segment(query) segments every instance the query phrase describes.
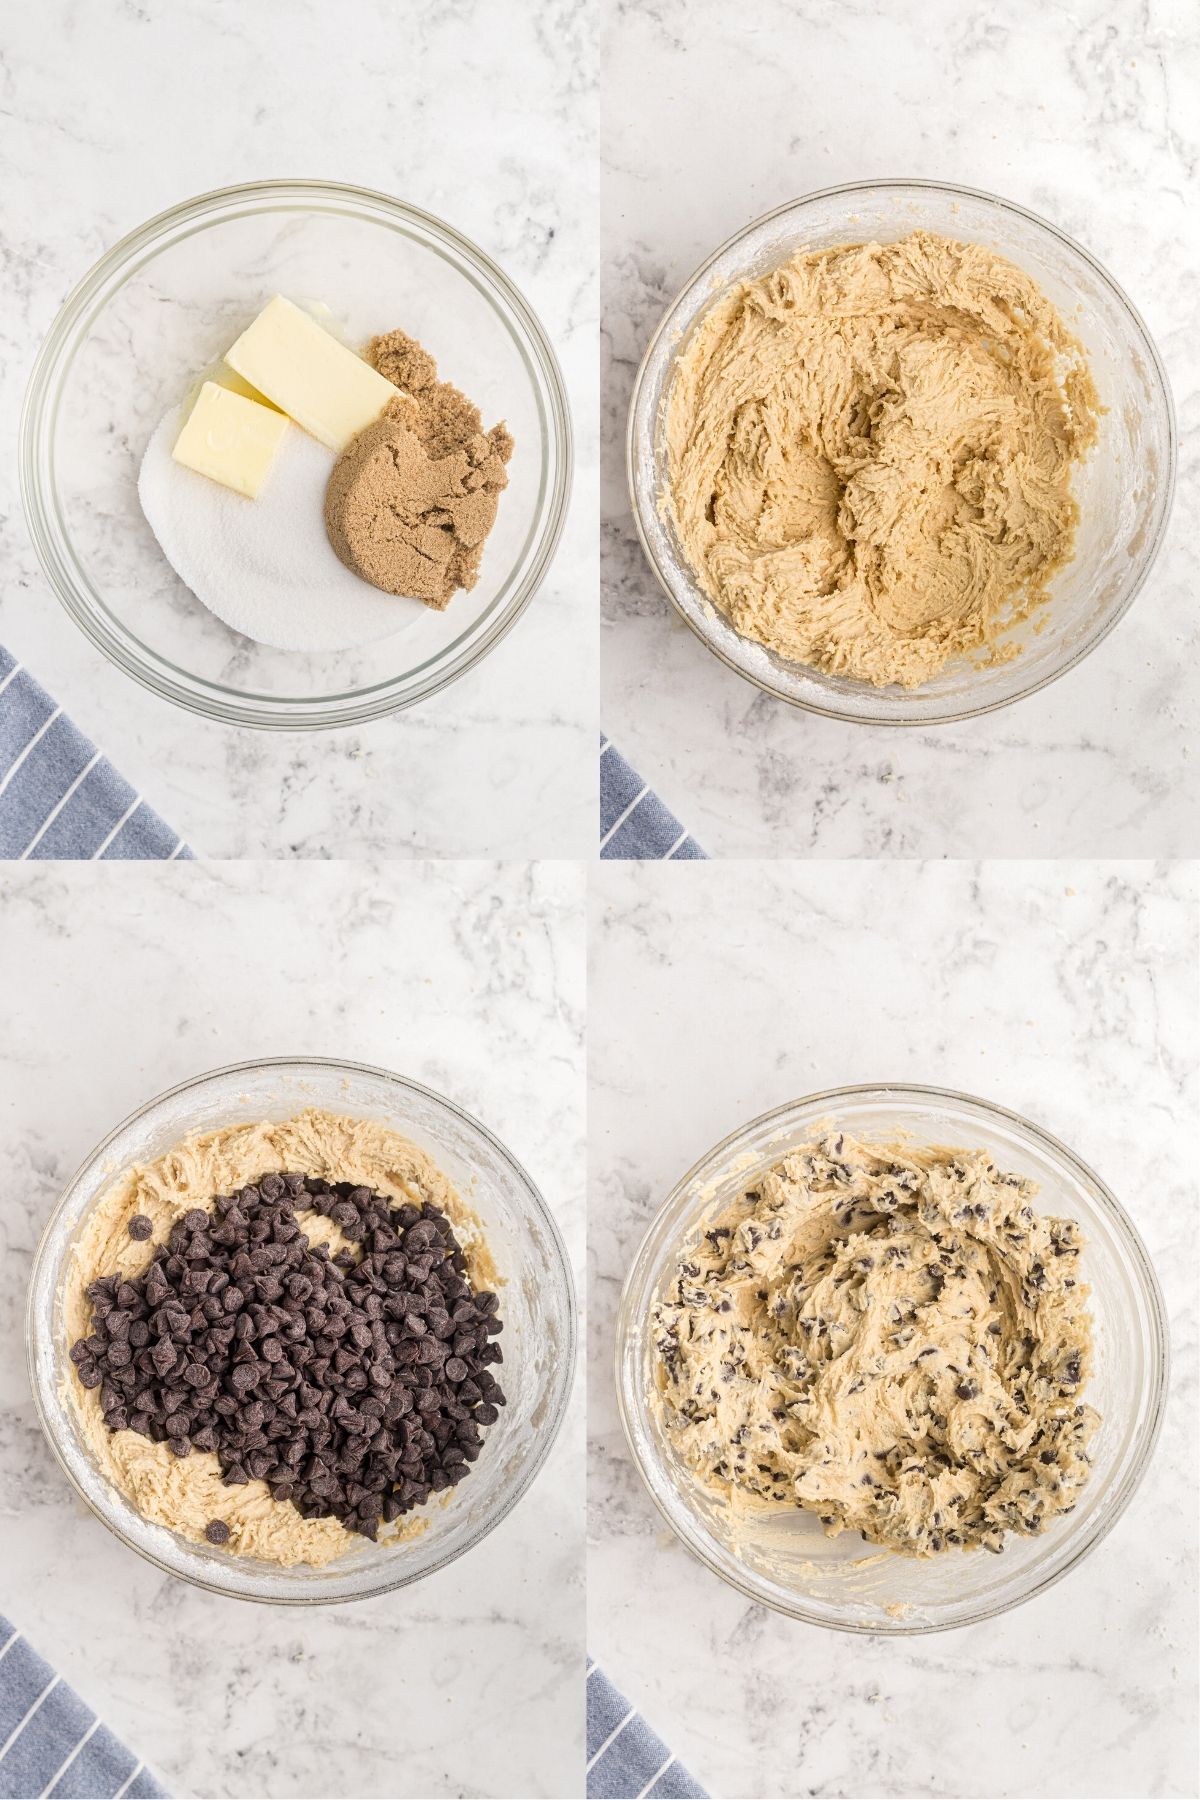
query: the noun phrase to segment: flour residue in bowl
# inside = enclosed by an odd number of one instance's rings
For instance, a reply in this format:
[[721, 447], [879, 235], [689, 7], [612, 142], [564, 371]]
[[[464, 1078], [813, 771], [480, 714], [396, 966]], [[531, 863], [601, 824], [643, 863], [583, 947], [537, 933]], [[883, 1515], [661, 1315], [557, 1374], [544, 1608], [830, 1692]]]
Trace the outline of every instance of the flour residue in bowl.
[[731, 289], [703, 318], [677, 364], [666, 410], [669, 497], [682, 550], [703, 590], [742, 635], [789, 659], [878, 686], [919, 687], [955, 656], [976, 653], [995, 663], [1018, 653], [1006, 630], [1047, 603], [1051, 578], [1071, 557], [1080, 511], [1071, 489], [1073, 471], [1096, 440], [1101, 409], [1081, 344], [1031, 277], [989, 248], [918, 231], [895, 243], [850, 245], [797, 255], [778, 269]]

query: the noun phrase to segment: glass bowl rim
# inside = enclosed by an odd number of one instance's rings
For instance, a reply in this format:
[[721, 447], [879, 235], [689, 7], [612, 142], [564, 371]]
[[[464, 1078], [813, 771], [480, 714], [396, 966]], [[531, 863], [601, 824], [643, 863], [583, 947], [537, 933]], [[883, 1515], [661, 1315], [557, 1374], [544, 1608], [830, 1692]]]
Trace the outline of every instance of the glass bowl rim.
[[[477, 1548], [519, 1503], [544, 1465], [561, 1432], [571, 1400], [578, 1341], [578, 1305], [571, 1265], [564, 1238], [539, 1188], [509, 1149], [477, 1118], [436, 1089], [378, 1065], [347, 1059], [312, 1056], [271, 1057], [244, 1060], [204, 1071], [148, 1099], [115, 1125], [78, 1165], [55, 1202], [37, 1242], [32, 1260], [24, 1314], [26, 1369], [38, 1423], [60, 1469], [72, 1489], [91, 1514], [125, 1546], [169, 1576], [225, 1598], [259, 1604], [294, 1606], [342, 1605], [372, 1599], [419, 1583]], [[369, 1589], [347, 1594], [306, 1594], [301, 1590], [281, 1595], [241, 1591], [177, 1568], [132, 1537], [98, 1510], [65, 1461], [44, 1409], [36, 1364], [34, 1303], [54, 1232], [78, 1185], [120, 1135], [160, 1107], [210, 1083], [231, 1077], [271, 1070], [341, 1072], [370, 1077], [433, 1101], [481, 1136], [515, 1176], [546, 1234], [559, 1265], [565, 1309], [566, 1341], [553, 1411], [542, 1435], [503, 1506], [484, 1521], [470, 1539], [418, 1572], [380, 1580]]]
[[[646, 562], [676, 613], [705, 647], [735, 675], [769, 697], [797, 709], [848, 724], [914, 729], [934, 729], [999, 711], [1041, 691], [1076, 668], [1105, 639], [1127, 613], [1149, 577], [1167, 534], [1175, 498], [1178, 458], [1178, 435], [1174, 400], [1165, 365], [1145, 321], [1120, 284], [1089, 250], [1042, 215], [984, 189], [925, 178], [886, 177], [822, 187], [781, 203], [732, 233], [693, 270], [664, 309], [650, 338], [635, 375], [627, 415], [625, 438], [626, 485], [635, 528]], [[1060, 665], [1011, 695], [964, 706], [935, 718], [909, 717], [894, 713], [870, 716], [845, 710], [844, 706], [790, 694], [734, 662], [682, 607], [651, 544], [644, 522], [639, 491], [640, 460], [636, 440], [640, 411], [646, 402], [650, 368], [679, 311], [718, 260], [761, 228], [816, 201], [913, 189], [979, 201], [1029, 222], [1052, 236], [1085, 262], [1108, 288], [1140, 337], [1160, 391], [1167, 434], [1165, 493], [1155, 533], [1130, 589], [1108, 620]], [[705, 599], [690, 571], [685, 571], [690, 586]]]
[[[1153, 1263], [1137, 1228], [1109, 1188], [1081, 1158], [1058, 1138], [1020, 1113], [964, 1091], [908, 1082], [870, 1082], [819, 1090], [772, 1108], [733, 1130], [701, 1156], [671, 1189], [645, 1226], [622, 1283], [615, 1317], [614, 1372], [619, 1417], [629, 1456], [648, 1495], [682, 1547], [714, 1575], [755, 1603], [802, 1623], [858, 1636], [915, 1637], [972, 1626], [1014, 1610], [1058, 1583], [1099, 1545], [1122, 1516], [1141, 1483], [1157, 1445], [1167, 1404], [1171, 1357], [1166, 1305]], [[630, 1321], [635, 1286], [644, 1285], [650, 1246], [667, 1214], [709, 1166], [762, 1128], [802, 1113], [848, 1100], [910, 1100], [916, 1109], [938, 1102], [973, 1108], [1025, 1134], [1078, 1174], [1113, 1226], [1138, 1275], [1149, 1321], [1146, 1416], [1136, 1457], [1092, 1530], [1061, 1566], [1015, 1597], [979, 1608], [966, 1617], [929, 1623], [900, 1618], [866, 1623], [817, 1615], [799, 1601], [791, 1605], [759, 1588], [748, 1574], [744, 1580], [709, 1556], [705, 1547], [685, 1536], [652, 1481], [637, 1443], [634, 1421], [636, 1402], [625, 1389], [626, 1350], [635, 1328]]]
[[[513, 628], [544, 581], [560, 543], [569, 507], [574, 465], [573, 431], [566, 385], [548, 334], [525, 297], [494, 260], [471, 240], [436, 215], [382, 191], [348, 183], [303, 177], [262, 179], [232, 184], [185, 198], [133, 228], [96, 259], [63, 299], [38, 349], [27, 382], [20, 415], [18, 469], [21, 504], [41, 572], [69, 617], [106, 659], [151, 692], [190, 713], [227, 725], [277, 731], [341, 729], [400, 712], [442, 691], [480, 662]], [[302, 203], [350, 216], [356, 205], [415, 228], [468, 262], [513, 334], [523, 360], [537, 371], [538, 410], [544, 409], [549, 443], [539, 479], [550, 482], [545, 518], [523, 577], [480, 637], [440, 669], [436, 656], [430, 673], [409, 692], [395, 692], [415, 671], [360, 688], [310, 698], [229, 689], [157, 655], [152, 663], [125, 642], [126, 635], [96, 615], [91, 582], [70, 568], [70, 536], [52, 520], [41, 476], [56, 430], [58, 387], [73, 361], [76, 331], [96, 315], [87, 311], [96, 297], [107, 306], [110, 282], [142, 250], [149, 252], [178, 226], [254, 200]]]

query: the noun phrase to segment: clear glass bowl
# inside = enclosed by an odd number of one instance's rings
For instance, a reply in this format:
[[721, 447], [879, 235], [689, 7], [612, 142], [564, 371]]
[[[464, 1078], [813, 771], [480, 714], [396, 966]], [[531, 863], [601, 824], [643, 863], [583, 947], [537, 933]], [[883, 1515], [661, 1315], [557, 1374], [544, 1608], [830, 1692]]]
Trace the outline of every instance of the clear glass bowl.
[[[849, 1631], [909, 1636], [974, 1623], [1004, 1612], [1052, 1585], [1092, 1550], [1120, 1517], [1145, 1471], [1161, 1425], [1167, 1384], [1168, 1342], [1164, 1301], [1147, 1253], [1132, 1223], [1105, 1185], [1063, 1145], [1020, 1116], [977, 1099], [930, 1087], [884, 1085], [844, 1088], [811, 1096], [756, 1119], [712, 1149], [673, 1189], [639, 1247], [622, 1293], [617, 1322], [617, 1385], [622, 1421], [635, 1462], [657, 1506], [682, 1541], [708, 1568], [753, 1600], [807, 1622]], [[1037, 1180], [1039, 1210], [1078, 1219], [1087, 1240], [1081, 1269], [1091, 1288], [1095, 1370], [1085, 1396], [1103, 1416], [1093, 1447], [1094, 1469], [1075, 1510], [1035, 1539], [1009, 1535], [1003, 1555], [961, 1550], [924, 1561], [881, 1550], [853, 1533], [828, 1538], [815, 1517], [798, 1509], [738, 1520], [736, 1549], [722, 1499], [701, 1489], [646, 1404], [652, 1382], [651, 1307], [683, 1251], [752, 1178], [806, 1138], [825, 1120], [866, 1141], [885, 1141], [903, 1130], [917, 1141], [988, 1150], [999, 1166]]]
[[[120, 1125], [97, 1147], [72, 1179], [46, 1227], [34, 1261], [27, 1315], [27, 1342], [32, 1389], [41, 1422], [60, 1465], [81, 1498], [124, 1543], [167, 1572], [224, 1595], [274, 1603], [317, 1604], [368, 1598], [416, 1582], [473, 1548], [509, 1513], [537, 1474], [560, 1429], [570, 1393], [576, 1341], [575, 1301], [566, 1251], [551, 1214], [526, 1172], [484, 1126], [446, 1099], [404, 1077], [354, 1063], [313, 1059], [273, 1059], [237, 1065], [202, 1075], [152, 1100]], [[310, 1105], [378, 1120], [424, 1147], [480, 1218], [500, 1275], [505, 1359], [498, 1374], [508, 1398], [469, 1479], [423, 1510], [429, 1529], [409, 1542], [364, 1544], [326, 1567], [280, 1567], [196, 1543], [148, 1521], [100, 1474], [79, 1435], [75, 1413], [61, 1392], [68, 1365], [61, 1297], [68, 1257], [86, 1216], [120, 1170], [159, 1157], [190, 1132], [267, 1118], [283, 1119]]]
[[[569, 494], [572, 454], [567, 398], [558, 365], [539, 321], [511, 282], [481, 251], [446, 224], [389, 196], [335, 183], [280, 181], [245, 184], [190, 199], [142, 225], [102, 257], [65, 302], [34, 364], [21, 422], [20, 476], [26, 516], [43, 569], [72, 618], [116, 665], [161, 696], [196, 712], [238, 725], [294, 730], [355, 724], [408, 707], [439, 691], [479, 661], [512, 628], [544, 577], [561, 534]], [[478, 583], [442, 613], [428, 611], [392, 637], [363, 649], [315, 654], [274, 650], [231, 631], [193, 597], [164, 558], [138, 503], [136, 475], [154, 427], [277, 290], [301, 301], [323, 301], [352, 343], [401, 325], [435, 354], [440, 372], [478, 402], [488, 423], [506, 418], [517, 445]]]
[[[828, 189], [787, 204], [751, 224], [716, 251], [689, 280], [657, 326], [635, 382], [628, 423], [628, 475], [635, 522], [651, 567], [683, 619], [719, 658], [766, 693], [829, 717], [875, 724], [930, 725], [988, 712], [1037, 691], [1078, 664], [1116, 625], [1145, 581], [1165, 534], [1175, 480], [1176, 445], [1173, 409], [1165, 371], [1145, 325], [1116, 282], [1085, 250], [1035, 214], [983, 192], [922, 181], [880, 181]], [[677, 358], [699, 322], [726, 288], [776, 268], [798, 251], [869, 241], [894, 241], [917, 229], [992, 247], [1031, 275], [1084, 344], [1101, 401], [1107, 407], [1098, 442], [1072, 478], [1081, 513], [1073, 559], [1051, 580], [1051, 601], [1010, 633], [1022, 652], [1010, 662], [979, 669], [965, 656], [952, 659], [935, 679], [916, 689], [879, 688], [782, 658], [739, 634], [699, 587], [680, 549], [671, 515], [663, 422]]]

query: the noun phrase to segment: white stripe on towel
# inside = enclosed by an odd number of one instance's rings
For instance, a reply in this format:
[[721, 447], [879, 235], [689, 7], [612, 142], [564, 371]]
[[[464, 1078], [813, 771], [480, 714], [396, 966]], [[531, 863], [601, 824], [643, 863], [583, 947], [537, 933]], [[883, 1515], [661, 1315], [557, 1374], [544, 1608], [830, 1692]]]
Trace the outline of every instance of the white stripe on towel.
[[586, 1765], [586, 1773], [590, 1771], [628, 1724], [634, 1718], [636, 1710], [632, 1705], [628, 1712]]
[[45, 1800], [49, 1795], [88, 1741], [100, 1725], [100, 1717], [95, 1717], [72, 1751], [56, 1771], [42, 1792], [41, 1800]]
[[0, 1762], [5, 1757], [17, 1738], [58, 1684], [60, 1679], [58, 1675], [54, 1675], [0, 1748]]
[[139, 793], [135, 798], [132, 804], [122, 816], [94, 853], [91, 860], [99, 859], [115, 839], [121, 830], [142, 803], [142, 797]]
[[636, 1800], [645, 1800], [645, 1798], [675, 1760], [675, 1755], [671, 1754], [641, 1790]]
[[84, 768], [71, 784], [39, 828], [30, 842], [21, 854], [21, 859], [28, 858], [41, 839], [85, 778], [101, 759], [102, 753], [97, 750]]
[[649, 791], [649, 783], [643, 785], [633, 800], [619, 816], [610, 829], [602, 838], [600, 846], [601, 850], [605, 847], [618, 829], [626, 820]]
[[0, 794], [2, 794], [12, 778], [18, 771], [44, 734], [61, 714], [61, 707], [56, 707], [23, 748], [0, 781]]

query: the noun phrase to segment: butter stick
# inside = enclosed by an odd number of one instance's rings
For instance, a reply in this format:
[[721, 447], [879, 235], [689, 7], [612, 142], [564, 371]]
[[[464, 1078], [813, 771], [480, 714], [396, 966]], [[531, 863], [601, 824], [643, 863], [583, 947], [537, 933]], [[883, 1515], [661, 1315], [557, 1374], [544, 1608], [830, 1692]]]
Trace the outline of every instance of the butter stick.
[[304, 311], [282, 296], [275, 296], [226, 354], [225, 360], [239, 375], [326, 447], [338, 452], [367, 425], [378, 419], [398, 390], [360, 358], [340, 343]]
[[213, 381], [205, 381], [175, 444], [172, 455], [177, 462], [251, 499], [256, 498], [271, 470], [289, 420], [281, 413]]

